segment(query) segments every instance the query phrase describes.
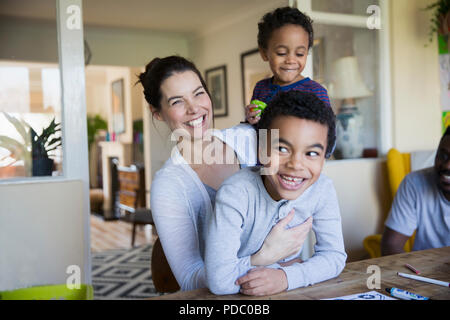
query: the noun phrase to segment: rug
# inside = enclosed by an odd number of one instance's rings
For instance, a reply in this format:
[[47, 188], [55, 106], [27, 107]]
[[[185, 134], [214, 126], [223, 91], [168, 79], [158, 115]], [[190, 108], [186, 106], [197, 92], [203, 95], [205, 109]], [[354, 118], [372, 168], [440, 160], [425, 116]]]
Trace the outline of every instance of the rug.
[[92, 280], [94, 291], [94, 300], [120, 300], [143, 299], [160, 295], [155, 289], [152, 281], [150, 265], [151, 257], [151, 250], [152, 246], [150, 244], [130, 249], [120, 249], [112, 250], [96, 253], [92, 253]]

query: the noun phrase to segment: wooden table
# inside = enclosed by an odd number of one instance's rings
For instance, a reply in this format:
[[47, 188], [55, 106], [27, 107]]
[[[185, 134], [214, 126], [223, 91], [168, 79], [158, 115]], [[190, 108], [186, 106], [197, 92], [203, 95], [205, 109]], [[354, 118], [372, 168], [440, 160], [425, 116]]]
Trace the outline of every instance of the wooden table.
[[[404, 278], [397, 276], [397, 272], [413, 274], [410, 270], [403, 266], [408, 263], [420, 271], [422, 276], [449, 282], [450, 278], [450, 247], [406, 253], [348, 263], [342, 273], [336, 278], [311, 286], [280, 293], [276, 295], [259, 297], [240, 295], [242, 294], [218, 296], [214, 295], [207, 289], [201, 289], [176, 293], [153, 298], [151, 300], [176, 300], [180, 299], [189, 300], [223, 299], [232, 300], [252, 299], [257, 300], [261, 299], [268, 300], [311, 300], [333, 298], [358, 293], [363, 293], [373, 290], [388, 295], [384, 288], [395, 287], [438, 300], [450, 300], [450, 288]], [[381, 289], [368, 289], [367, 284], [367, 279], [374, 274], [366, 271], [371, 264], [379, 267], [381, 272]]]

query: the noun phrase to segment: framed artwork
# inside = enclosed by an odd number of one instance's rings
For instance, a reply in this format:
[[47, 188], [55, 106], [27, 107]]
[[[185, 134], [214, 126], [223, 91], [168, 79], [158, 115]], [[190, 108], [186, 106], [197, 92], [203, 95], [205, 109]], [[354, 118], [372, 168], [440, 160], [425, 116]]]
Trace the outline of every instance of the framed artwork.
[[112, 83], [112, 129], [115, 134], [125, 133], [125, 121], [124, 98], [124, 79], [120, 79], [113, 82]]
[[260, 55], [259, 50], [256, 48], [241, 54], [241, 73], [242, 81], [243, 101], [244, 105], [249, 105], [252, 96], [254, 88], [257, 82], [263, 79], [267, 78], [272, 77], [273, 74], [270, 68], [268, 63], [264, 61]]
[[311, 50], [312, 50], [313, 54], [313, 77], [314, 81], [315, 81], [323, 85], [324, 85], [325, 81], [325, 72], [324, 68], [325, 64], [325, 51], [323, 38], [319, 38], [314, 40], [313, 46]]
[[227, 72], [226, 65], [216, 67], [212, 68], [205, 71], [205, 78], [206, 84], [211, 95], [213, 110], [214, 117], [224, 117], [228, 115], [228, 110], [227, 87]]

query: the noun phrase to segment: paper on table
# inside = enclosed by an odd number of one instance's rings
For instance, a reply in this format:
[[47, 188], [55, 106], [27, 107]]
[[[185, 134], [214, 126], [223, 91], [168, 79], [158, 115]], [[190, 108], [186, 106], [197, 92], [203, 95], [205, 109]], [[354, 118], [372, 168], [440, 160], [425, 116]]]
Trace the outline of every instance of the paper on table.
[[361, 293], [339, 297], [334, 298], [322, 299], [320, 300], [398, 300], [396, 299], [391, 297], [377, 292], [375, 291], [369, 291], [371, 292]]

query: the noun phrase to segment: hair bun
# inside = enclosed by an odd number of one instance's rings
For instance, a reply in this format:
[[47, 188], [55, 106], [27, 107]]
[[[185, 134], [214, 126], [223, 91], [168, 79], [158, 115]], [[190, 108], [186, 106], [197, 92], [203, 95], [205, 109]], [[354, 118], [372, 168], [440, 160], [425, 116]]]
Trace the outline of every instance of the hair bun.
[[146, 66], [145, 72], [147, 73], [148, 72], [158, 64], [161, 60], [161, 59], [157, 57], [155, 58], [149, 62]]

